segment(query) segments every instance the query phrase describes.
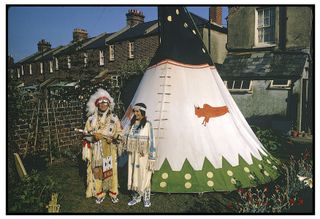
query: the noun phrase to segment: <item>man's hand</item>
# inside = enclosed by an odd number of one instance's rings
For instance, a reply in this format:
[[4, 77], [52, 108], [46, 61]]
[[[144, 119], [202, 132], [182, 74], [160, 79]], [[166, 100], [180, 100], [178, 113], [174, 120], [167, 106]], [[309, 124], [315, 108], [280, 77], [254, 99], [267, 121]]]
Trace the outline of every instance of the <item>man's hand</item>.
[[97, 141], [101, 140], [103, 137], [104, 136], [100, 133], [94, 133], [94, 136]]

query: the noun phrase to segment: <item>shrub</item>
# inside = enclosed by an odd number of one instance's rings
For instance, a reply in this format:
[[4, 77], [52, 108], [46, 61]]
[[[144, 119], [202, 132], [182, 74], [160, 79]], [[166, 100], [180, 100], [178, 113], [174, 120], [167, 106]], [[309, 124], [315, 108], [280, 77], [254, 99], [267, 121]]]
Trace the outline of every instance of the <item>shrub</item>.
[[39, 172], [33, 170], [30, 175], [26, 176], [20, 181], [15, 184], [11, 184], [8, 189], [8, 213], [42, 213], [47, 211], [46, 206], [49, 202], [51, 195], [57, 188], [53, 188], [57, 185], [52, 178], [48, 176], [41, 176]]
[[257, 137], [265, 148], [269, 151], [274, 151], [278, 150], [281, 144], [281, 136], [272, 130], [270, 129], [263, 129], [259, 127], [255, 126], [250, 127], [252, 128], [252, 129], [255, 133]]
[[308, 177], [311, 180], [313, 176], [313, 160], [309, 158], [311, 158], [310, 153], [306, 151], [306, 152], [300, 155], [302, 156], [298, 159], [291, 155], [287, 164], [283, 164], [283, 168], [285, 171], [284, 177], [280, 179], [280, 183], [273, 186], [261, 188], [250, 188], [245, 190], [243, 189], [238, 190], [238, 194], [240, 199], [238, 203], [235, 206], [235, 210], [240, 213], [277, 213], [286, 212], [294, 205], [304, 205], [304, 200], [300, 197], [298, 197], [299, 192], [307, 186], [304, 182], [299, 180], [297, 175]]

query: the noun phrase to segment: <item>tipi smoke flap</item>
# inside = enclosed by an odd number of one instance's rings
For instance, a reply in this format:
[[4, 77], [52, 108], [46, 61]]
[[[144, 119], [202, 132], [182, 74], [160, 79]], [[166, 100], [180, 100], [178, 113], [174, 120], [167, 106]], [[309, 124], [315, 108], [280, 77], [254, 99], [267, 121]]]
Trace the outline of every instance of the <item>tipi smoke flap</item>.
[[278, 169], [279, 161], [269, 154], [257, 138], [237, 106], [214, 66], [211, 59], [192, 19], [187, 10], [182, 7], [159, 7], [160, 45], [143, 77], [125, 116], [122, 121], [124, 128], [128, 128], [130, 119], [132, 115], [132, 107], [135, 103], [142, 102], [147, 105], [146, 115], [153, 125], [157, 151], [156, 170], [152, 179], [152, 191], [157, 192], [182, 193], [188, 193], [222, 191], [230, 191], [240, 188], [245, 188], [267, 183], [279, 177]]

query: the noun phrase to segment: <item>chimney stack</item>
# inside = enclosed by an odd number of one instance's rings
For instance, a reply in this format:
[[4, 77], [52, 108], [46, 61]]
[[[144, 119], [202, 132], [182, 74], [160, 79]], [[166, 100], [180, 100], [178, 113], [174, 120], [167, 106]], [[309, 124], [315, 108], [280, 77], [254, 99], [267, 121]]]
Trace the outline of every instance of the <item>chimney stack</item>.
[[51, 49], [51, 44], [43, 39], [39, 41], [37, 45], [38, 47], [38, 52], [44, 52]]
[[222, 26], [222, 7], [220, 6], [214, 6], [213, 8], [213, 6], [209, 8], [210, 18], [211, 18], [210, 21], [211, 23], [215, 23], [221, 26]]
[[13, 65], [14, 63], [14, 58], [10, 55], [9, 54], [7, 58], [8, 58], [7, 62], [8, 60], [8, 65], [9, 67]]
[[88, 39], [88, 32], [84, 29], [79, 28], [75, 28], [73, 32], [73, 41], [71, 42], [76, 42], [81, 41], [87, 39]]
[[142, 14], [144, 13], [137, 10], [130, 9], [126, 15], [127, 19], [127, 25], [131, 27], [135, 26], [137, 24], [144, 23], [144, 18], [146, 17]]

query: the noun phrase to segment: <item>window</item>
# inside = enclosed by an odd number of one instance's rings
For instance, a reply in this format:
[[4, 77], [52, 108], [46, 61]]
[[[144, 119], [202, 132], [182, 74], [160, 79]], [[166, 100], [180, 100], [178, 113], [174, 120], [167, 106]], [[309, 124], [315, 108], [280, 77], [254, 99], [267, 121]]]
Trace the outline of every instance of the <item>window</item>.
[[88, 54], [87, 53], [83, 53], [84, 61], [84, 67], [87, 67], [88, 65]]
[[67, 65], [68, 69], [71, 69], [71, 60], [70, 56], [67, 56]]
[[31, 76], [32, 74], [32, 64], [29, 64], [29, 72]]
[[291, 84], [291, 80], [281, 79], [277, 79], [279, 80], [272, 80], [270, 84], [270, 88], [277, 89], [290, 89]]
[[115, 49], [114, 45], [109, 45], [109, 59], [110, 61], [114, 61], [115, 59]]
[[24, 66], [22, 64], [21, 69], [21, 75], [24, 75]]
[[43, 74], [43, 64], [44, 63], [40, 62], [40, 74]]
[[111, 86], [114, 88], [119, 87], [119, 83], [118, 76], [111, 76]]
[[257, 33], [256, 31], [257, 37], [257, 44], [273, 44], [275, 41], [275, 8], [258, 8], [257, 11]]
[[130, 59], [134, 58], [134, 42], [129, 42], [129, 57]]
[[17, 78], [20, 78], [20, 68], [17, 68]]
[[53, 61], [49, 61], [49, 69], [50, 73], [53, 73]]
[[55, 57], [55, 70], [59, 70], [59, 65], [58, 58]]
[[252, 81], [250, 80], [231, 80], [229, 81], [225, 81], [225, 84], [230, 91], [241, 92], [241, 91], [252, 92]]
[[103, 66], [104, 64], [104, 52], [105, 51], [101, 50], [99, 52], [99, 62], [100, 66]]

